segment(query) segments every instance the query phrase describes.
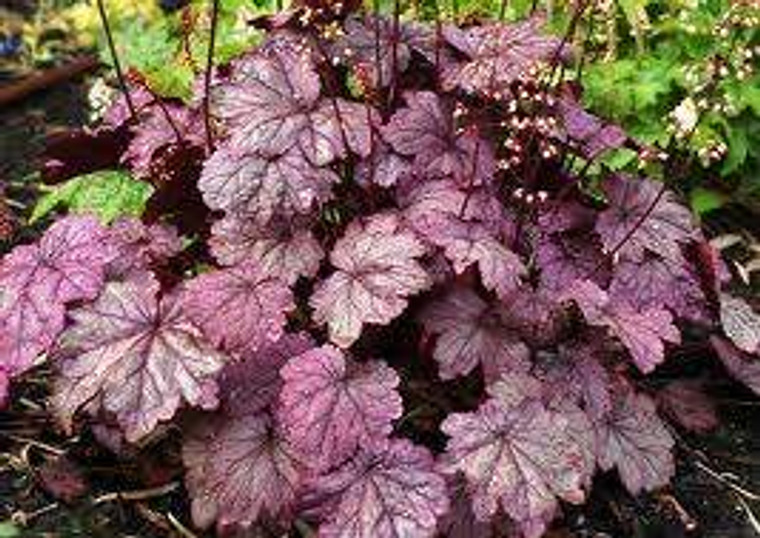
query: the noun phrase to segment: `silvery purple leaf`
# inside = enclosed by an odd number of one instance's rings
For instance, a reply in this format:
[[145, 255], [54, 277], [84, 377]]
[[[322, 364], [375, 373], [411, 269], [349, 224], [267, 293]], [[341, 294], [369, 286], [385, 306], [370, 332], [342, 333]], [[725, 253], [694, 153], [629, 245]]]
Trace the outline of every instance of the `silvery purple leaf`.
[[74, 415], [84, 405], [114, 414], [124, 430], [128, 441], [135, 442], [149, 434], [159, 422], [171, 419], [182, 403], [209, 409], [217, 405], [217, 388], [215, 377], [229, 358], [213, 349], [204, 339], [200, 330], [185, 317], [175, 296], [166, 296], [159, 302], [157, 298], [158, 283], [149, 277], [144, 279], [109, 283], [96, 301], [71, 312], [72, 325], [61, 335], [59, 354], [61, 358], [52, 401], [55, 412], [66, 430], [70, 431]]
[[202, 274], [185, 283], [182, 296], [183, 307], [189, 318], [201, 328], [211, 343], [231, 352], [256, 350], [278, 340], [283, 335], [287, 312], [294, 308], [293, 296], [286, 284], [255, 260], [247, 260], [239, 265]]
[[318, 284], [310, 300], [310, 304], [314, 309], [313, 319], [317, 323], [327, 323], [331, 341], [341, 347], [348, 347], [358, 338], [365, 323], [385, 324], [401, 314], [407, 305], [408, 297], [430, 287], [430, 278], [416, 259], [426, 253], [423, 244], [409, 231], [404, 229], [400, 220], [395, 214], [377, 214], [365, 222], [355, 221], [349, 226], [344, 235], [336, 244], [330, 256], [330, 262], [337, 269], [328, 279]]
[[445, 480], [435, 469], [434, 460], [426, 448], [414, 445], [406, 440], [390, 440], [380, 446], [362, 447], [356, 457], [338, 470], [316, 480], [313, 485], [323, 497], [337, 497], [337, 503], [327, 519], [319, 528], [319, 537], [326, 538], [431, 538], [436, 535], [437, 521], [450, 509]]
[[486, 380], [491, 381], [498, 378], [502, 373], [512, 371], [527, 371], [530, 367], [530, 351], [519, 339], [519, 334], [511, 330], [502, 320], [498, 309], [491, 306], [468, 289], [459, 288], [453, 290], [442, 299], [429, 303], [420, 315], [420, 319], [427, 330], [438, 335], [436, 340], [433, 356], [439, 365], [439, 374], [442, 379], [451, 379], [457, 376], [467, 374], [481, 364]]
[[401, 398], [396, 389], [400, 380], [393, 370], [380, 361], [358, 363], [344, 356], [341, 350], [328, 345], [307, 351], [289, 360], [280, 373], [284, 383], [280, 396], [278, 413], [288, 438], [298, 451], [310, 460], [312, 467], [322, 470], [341, 464], [360, 447], [367, 447], [386, 438], [392, 431], [392, 421], [399, 418], [403, 411]]

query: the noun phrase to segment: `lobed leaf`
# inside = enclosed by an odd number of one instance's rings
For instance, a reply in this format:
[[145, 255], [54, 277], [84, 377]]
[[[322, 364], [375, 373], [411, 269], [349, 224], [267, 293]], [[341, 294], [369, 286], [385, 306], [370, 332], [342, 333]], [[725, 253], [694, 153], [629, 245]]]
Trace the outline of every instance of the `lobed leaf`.
[[182, 298], [183, 308], [188, 316], [201, 329], [211, 343], [231, 352], [240, 351], [254, 351], [267, 344], [276, 341], [283, 335], [287, 312], [294, 308], [293, 296], [286, 284], [255, 260], [248, 260], [239, 265], [202, 274], [185, 283]]
[[386, 438], [392, 431], [391, 421], [399, 418], [403, 411], [402, 401], [396, 390], [400, 380], [392, 369], [380, 362], [357, 363], [345, 357], [339, 349], [327, 345], [306, 352], [289, 360], [280, 373], [284, 383], [279, 402], [279, 415], [289, 440], [298, 451], [311, 459], [310, 465], [318, 469], [328, 469], [345, 461], [360, 447], [365, 448]]
[[476, 517], [483, 521], [495, 514], [500, 507], [519, 524], [524, 535], [532, 537], [540, 537], [557, 509], [557, 496], [574, 503], [582, 502], [584, 495], [581, 486], [584, 474], [583, 449], [575, 440], [569, 421], [560, 414], [546, 409], [542, 403], [532, 398], [515, 397], [509, 399], [497, 389], [487, 401], [480, 406], [476, 412], [451, 414], [442, 423], [441, 430], [450, 437], [440, 466], [448, 474], [463, 472], [468, 482]]
[[433, 356], [439, 365], [439, 375], [444, 380], [467, 374], [481, 364], [486, 380], [498, 379], [500, 374], [515, 370], [526, 371], [530, 368], [530, 351], [519, 339], [519, 334], [512, 330], [501, 318], [501, 312], [481, 299], [473, 292], [467, 289], [454, 289], [440, 300], [429, 303], [420, 315], [420, 319], [428, 331], [438, 334], [433, 352]]
[[672, 452], [674, 441], [665, 425], [657, 415], [654, 402], [644, 394], [636, 394], [630, 390], [616, 399], [610, 412], [594, 421], [597, 445], [597, 462], [604, 471], [616, 467], [623, 483], [634, 496], [642, 490], [650, 490], [667, 484], [676, 470]]
[[433, 458], [424, 447], [416, 446], [406, 440], [390, 440], [382, 445], [362, 448], [355, 458], [334, 472], [319, 478], [313, 485], [322, 496], [338, 498], [334, 509], [328, 518], [320, 527], [318, 536], [328, 538], [395, 538], [401, 536], [412, 538], [431, 538], [435, 535], [437, 520], [448, 511], [449, 503], [444, 477], [436, 472]]
[[27, 370], [39, 354], [49, 350], [64, 326], [64, 305], [73, 301], [93, 299], [97, 296], [103, 285], [106, 267], [116, 257], [107, 232], [93, 216], [70, 216], [60, 220], [50, 227], [37, 244], [18, 246], [1, 261], [0, 268], [0, 368], [12, 376]]
[[375, 215], [364, 223], [354, 222], [349, 226], [344, 235], [336, 244], [330, 256], [331, 263], [337, 270], [326, 280], [318, 284], [310, 300], [310, 304], [314, 309], [313, 318], [315, 322], [328, 324], [331, 341], [341, 347], [348, 347], [358, 338], [365, 323], [385, 324], [401, 314], [407, 306], [407, 297], [426, 289], [430, 284], [430, 278], [420, 264], [414, 259], [425, 254], [424, 246], [412, 233], [404, 229], [398, 217], [391, 213]]
[[200, 330], [190, 323], [184, 315], [176, 296], [166, 296], [159, 302], [157, 298], [158, 285], [151, 275], [139, 279], [134, 277], [127, 281], [109, 283], [95, 302], [73, 310], [70, 314], [73, 323], [62, 335], [59, 342], [59, 372], [56, 378], [52, 405], [65, 429], [70, 431], [75, 413], [84, 405], [114, 414], [130, 442], [136, 442], [150, 433], [159, 422], [172, 418], [182, 402], [208, 409], [217, 406], [217, 386], [214, 378], [228, 360], [226, 356], [214, 350], [203, 338]]

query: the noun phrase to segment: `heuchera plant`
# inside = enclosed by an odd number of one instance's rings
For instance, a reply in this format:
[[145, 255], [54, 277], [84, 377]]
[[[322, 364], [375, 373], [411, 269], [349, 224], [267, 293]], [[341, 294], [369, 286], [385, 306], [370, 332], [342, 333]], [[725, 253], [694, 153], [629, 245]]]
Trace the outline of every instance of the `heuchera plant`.
[[[129, 100], [117, 102], [96, 131], [81, 136], [123, 144], [114, 157], [153, 189], [142, 220], [125, 217], [106, 227], [93, 216], [70, 214], [55, 222], [36, 244], [15, 247], [0, 265], [0, 388], [44, 359], [55, 367], [52, 408], [66, 432], [80, 426], [77, 418], [119, 426], [128, 443], [146, 443], [186, 407], [205, 411], [183, 414], [183, 456], [194, 521], [200, 527], [289, 526], [298, 519], [319, 529], [319, 536], [370, 537], [488, 536], [494, 527], [537, 538], [560, 512], [560, 502], [583, 503], [597, 469], [615, 469], [631, 494], [665, 485], [674, 473], [673, 438], [659, 410], [694, 430], [709, 429], [716, 420], [698, 384], [676, 381], [657, 394], [642, 382], [680, 342], [683, 327], [702, 328], [730, 373], [760, 393], [760, 318], [745, 301], [721, 292], [725, 272], [688, 212], [666, 186], [638, 176], [585, 177], [590, 163], [608, 150], [626, 145], [652, 156], [619, 128], [582, 110], [576, 87], [562, 79], [563, 64], [573, 55], [562, 39], [542, 35], [540, 15], [517, 24], [489, 23], [462, 27], [416, 25], [372, 15], [301, 8], [265, 21], [271, 31], [261, 46], [217, 69], [188, 106], [155, 97], [134, 79]], [[57, 176], [93, 171], [60, 155], [53, 167]]]

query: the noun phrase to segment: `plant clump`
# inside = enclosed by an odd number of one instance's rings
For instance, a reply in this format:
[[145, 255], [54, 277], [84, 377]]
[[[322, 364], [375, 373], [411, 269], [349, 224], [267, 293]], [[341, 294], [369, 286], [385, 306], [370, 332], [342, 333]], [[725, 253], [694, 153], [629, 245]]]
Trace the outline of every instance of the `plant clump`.
[[[671, 386], [661, 398], [644, 381], [680, 344], [688, 327], [702, 330], [732, 374], [758, 392], [760, 319], [746, 301], [723, 292], [725, 270], [688, 211], [667, 185], [640, 175], [589, 174], [590, 165], [607, 151], [626, 146], [648, 159], [660, 153], [629, 138], [621, 128], [583, 110], [577, 84], [565, 78], [563, 66], [573, 56], [566, 39], [543, 35], [541, 15], [516, 24], [493, 22], [463, 26], [413, 24], [373, 14], [305, 6], [267, 20], [270, 31], [262, 44], [214, 70], [208, 84], [198, 81], [190, 105], [160, 98], [136, 83], [129, 88], [136, 115], [118, 101], [90, 136], [124, 140], [112, 163], [94, 165], [99, 169], [122, 167], [151, 188], [141, 219], [126, 215], [108, 225], [71, 207], [35, 244], [16, 247], [0, 264], [0, 387], [5, 397], [10, 382], [45, 359], [55, 370], [50, 406], [66, 432], [83, 426], [79, 420], [118, 426], [129, 443], [145, 443], [162, 434], [161, 425], [173, 420], [183, 431], [182, 455], [195, 525], [223, 530], [252, 526], [288, 529], [296, 520], [318, 528], [320, 537], [435, 537], [469, 521], [485, 535], [499, 527], [527, 537], [541, 536], [566, 503], [584, 503], [597, 470], [615, 469], [631, 494], [664, 486], [674, 474], [673, 437], [665, 421], [684, 416], [683, 426], [700, 430], [712, 422], [692, 416], [710, 406], [696, 385]], [[436, 394], [433, 421], [418, 418], [421, 387]], [[677, 171], [677, 157], [648, 165]], [[87, 162], [56, 167], [91, 172]], [[660, 416], [654, 397], [669, 402]]]

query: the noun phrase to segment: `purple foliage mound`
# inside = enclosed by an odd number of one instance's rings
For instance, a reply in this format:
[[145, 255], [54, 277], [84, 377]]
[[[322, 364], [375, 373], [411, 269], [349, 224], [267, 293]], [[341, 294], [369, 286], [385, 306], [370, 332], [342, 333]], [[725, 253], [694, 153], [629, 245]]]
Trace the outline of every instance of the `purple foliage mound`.
[[439, 29], [353, 13], [331, 20], [309, 21], [309, 11], [298, 11], [270, 21], [271, 31], [261, 46], [217, 70], [190, 105], [164, 101], [132, 87], [136, 118], [119, 102], [99, 131], [127, 130], [132, 138], [118, 161], [155, 188], [143, 220], [121, 220], [107, 228], [90, 216], [65, 216], [52, 225], [36, 244], [16, 247], [0, 264], [0, 398], [11, 392], [10, 381], [46, 359], [55, 371], [51, 406], [66, 431], [101, 423], [119, 427], [131, 444], [162, 435], [162, 425], [174, 419], [183, 431], [183, 458], [195, 525], [216, 528], [289, 527], [298, 520], [326, 537], [421, 538], [437, 536], [489, 536], [492, 528], [513, 529], [515, 536], [540, 537], [566, 503], [583, 503], [597, 471], [615, 470], [631, 494], [664, 486], [674, 473], [673, 438], [665, 420], [671, 417], [698, 431], [714, 423], [698, 385], [680, 382], [658, 393], [645, 380], [681, 342], [684, 327], [699, 327], [732, 374], [760, 393], [760, 318], [746, 302], [721, 291], [721, 266], [686, 209], [664, 184], [640, 175], [588, 174], [599, 156], [620, 147], [643, 149], [619, 128], [585, 111], [561, 67], [572, 55], [562, 40], [542, 34], [540, 16], [516, 25], [497, 23]]

